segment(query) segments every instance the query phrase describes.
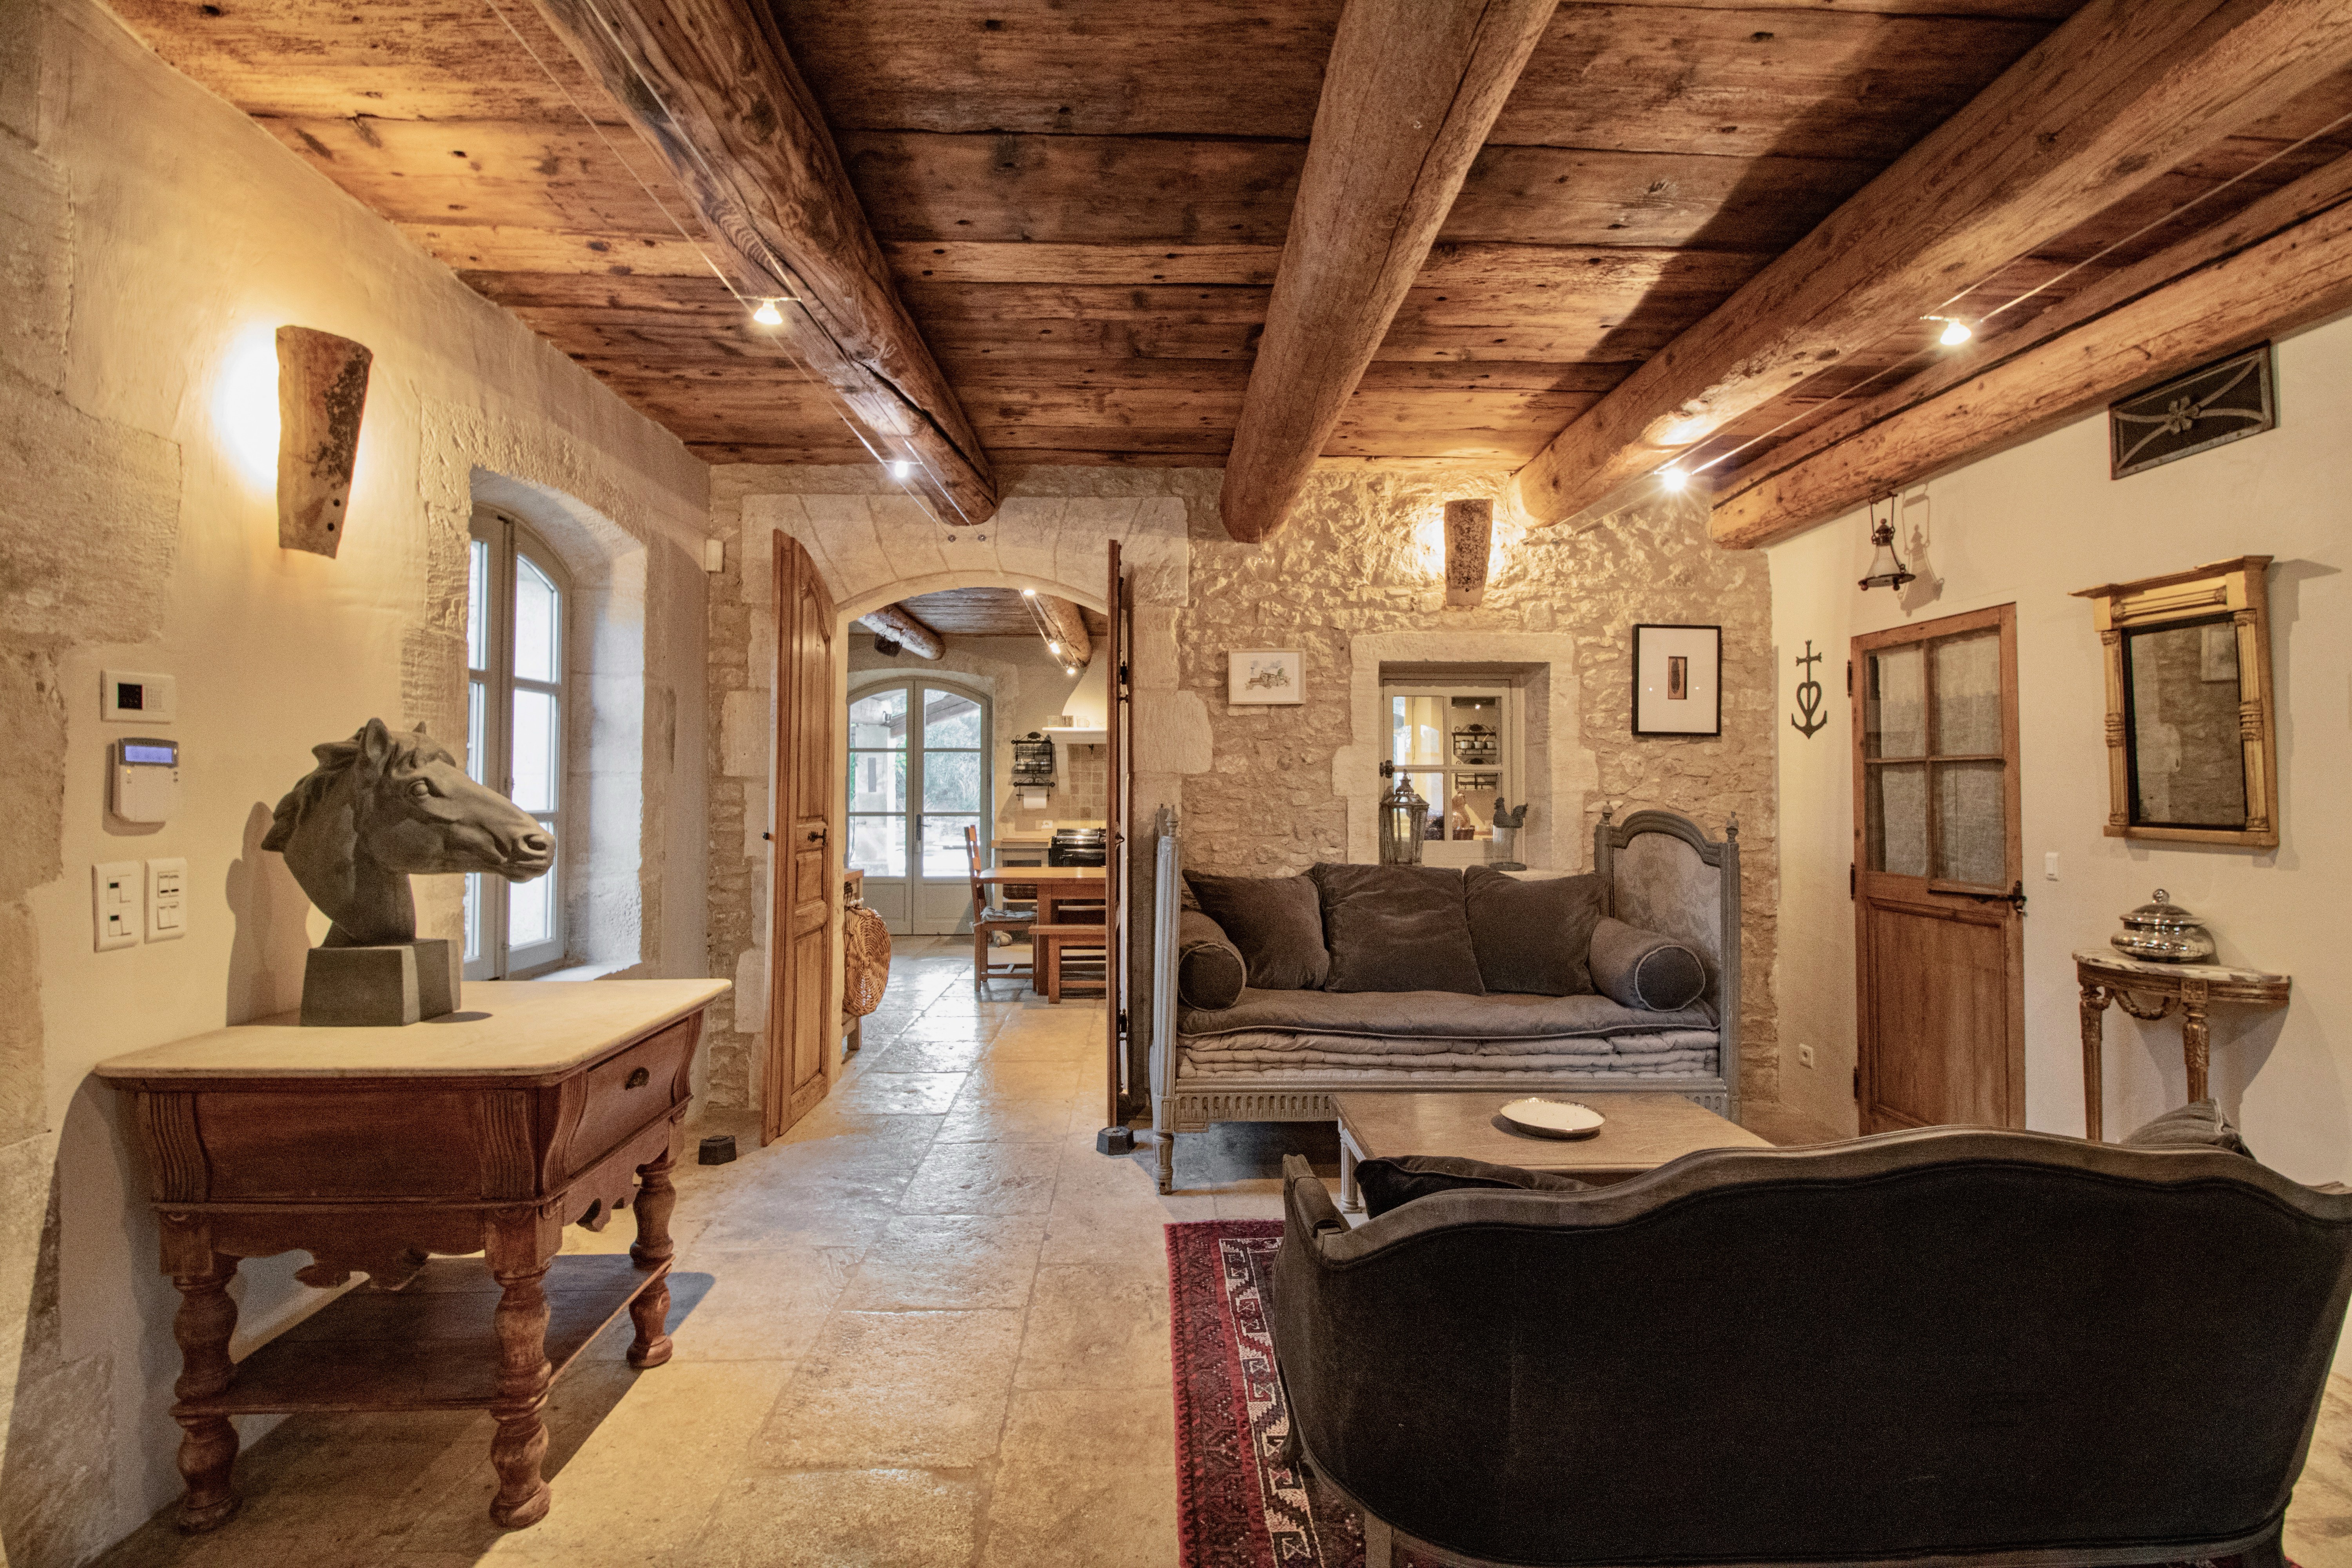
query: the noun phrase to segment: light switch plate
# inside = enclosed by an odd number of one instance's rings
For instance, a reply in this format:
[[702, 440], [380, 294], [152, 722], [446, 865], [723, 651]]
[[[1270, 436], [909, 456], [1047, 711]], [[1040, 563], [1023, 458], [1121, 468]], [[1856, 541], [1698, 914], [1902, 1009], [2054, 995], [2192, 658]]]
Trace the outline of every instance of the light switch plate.
[[101, 952], [135, 946], [141, 940], [142, 926], [142, 868], [140, 861], [100, 862], [93, 867], [93, 902], [95, 949]]
[[104, 721], [148, 723], [169, 723], [174, 720], [176, 708], [176, 678], [165, 674], [105, 669], [101, 671], [101, 714]]
[[146, 911], [145, 940], [151, 942], [181, 939], [186, 932], [187, 890], [187, 861], [183, 858], [163, 858], [146, 860]]
[[2060, 857], [2058, 852], [2047, 852], [2045, 856], [2044, 873], [2046, 879], [2055, 881], [2060, 879]]

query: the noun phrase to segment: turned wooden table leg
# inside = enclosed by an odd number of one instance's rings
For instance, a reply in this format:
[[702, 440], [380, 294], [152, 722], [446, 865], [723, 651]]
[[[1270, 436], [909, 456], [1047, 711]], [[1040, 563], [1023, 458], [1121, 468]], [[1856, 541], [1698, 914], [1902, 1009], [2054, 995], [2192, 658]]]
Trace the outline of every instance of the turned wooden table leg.
[[2092, 1142], [2103, 1141], [2103, 1017], [2108, 1002], [2105, 990], [2097, 984], [2084, 984], [2081, 986], [2080, 1008], [2083, 1067], [2084, 1088], [2085, 1139]]
[[494, 1523], [518, 1529], [535, 1523], [547, 1513], [551, 1499], [541, 1471], [548, 1439], [541, 1414], [552, 1377], [544, 1342], [551, 1314], [542, 1283], [552, 1257], [539, 1250], [534, 1227], [527, 1217], [518, 1226], [493, 1226], [488, 1251], [491, 1271], [503, 1291], [493, 1319], [501, 1359], [495, 1400], [490, 1410], [499, 1426], [490, 1454], [500, 1485], [488, 1511]]
[[667, 1276], [675, 1251], [667, 1225], [677, 1200], [671, 1176], [674, 1158], [668, 1152], [639, 1169], [641, 1186], [635, 1199], [637, 1235], [630, 1254], [638, 1268], [658, 1270], [656, 1278], [632, 1300], [630, 1310], [636, 1333], [627, 1355], [632, 1365], [641, 1369], [660, 1365], [671, 1358], [673, 1348], [666, 1329], [670, 1296]]
[[2193, 979], [2183, 979], [2180, 998], [2183, 1015], [2183, 1047], [2187, 1083], [2187, 1099], [2191, 1104], [2208, 1098], [2210, 1040], [2207, 1014], [2209, 1002], [2207, 983]]
[[227, 1292], [239, 1259], [205, 1248], [198, 1271], [173, 1273], [173, 1282], [183, 1298], [174, 1321], [174, 1334], [183, 1356], [183, 1368], [175, 1385], [174, 1418], [184, 1430], [176, 1462], [187, 1488], [178, 1515], [179, 1529], [191, 1534], [216, 1529], [236, 1515], [242, 1503], [233, 1488], [233, 1468], [240, 1443], [232, 1421], [225, 1415], [191, 1411], [188, 1405], [217, 1396], [227, 1389], [235, 1375], [228, 1347], [237, 1319], [237, 1307]]

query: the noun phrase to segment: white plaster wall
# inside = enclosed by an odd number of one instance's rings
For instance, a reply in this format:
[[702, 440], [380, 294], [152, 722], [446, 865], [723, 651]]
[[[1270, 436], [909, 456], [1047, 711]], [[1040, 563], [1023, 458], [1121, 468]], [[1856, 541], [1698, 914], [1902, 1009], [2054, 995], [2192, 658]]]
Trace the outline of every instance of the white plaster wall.
[[[1923, 580], [1905, 598], [1856, 589], [1869, 555], [1864, 518], [1854, 513], [1769, 550], [1780, 688], [1782, 910], [1778, 984], [1784, 1042], [1814, 1044], [1819, 1066], [1808, 1073], [1789, 1052], [1781, 1079], [1786, 1102], [1835, 1127], [1853, 1127], [1853, 920], [1845, 883], [1853, 852], [1852, 736], [1843, 671], [1853, 635], [2013, 601], [2017, 605], [2025, 888], [2026, 1115], [2030, 1127], [2079, 1134], [2084, 1125], [2076, 991], [2070, 952], [2107, 941], [2121, 913], [2161, 886], [2211, 924], [2223, 961], [2291, 972], [2294, 998], [2284, 1013], [2218, 1008], [2213, 1018], [2212, 1088], [2264, 1162], [2307, 1184], [2352, 1178], [2352, 984], [2341, 964], [2346, 888], [2352, 880], [2352, 816], [2343, 807], [2352, 761], [2352, 321], [2336, 321], [2278, 343], [2279, 428], [2121, 481], [2109, 480], [2104, 414], [1936, 479], [1904, 500], [1903, 553]], [[2072, 591], [2248, 553], [2269, 554], [2284, 841], [2275, 854], [2108, 838], [2104, 677], [2089, 606]], [[2110, 1009], [2106, 1022], [2105, 1125], [2112, 1138], [2186, 1098], [2178, 1019], [2145, 1025]], [[1808, 741], [1789, 726], [1806, 638], [1819, 653], [1829, 726]], [[2042, 876], [2049, 852], [2061, 857], [2058, 881]]]
[[[172, 1290], [158, 1275], [144, 1179], [109, 1094], [88, 1076], [96, 1060], [292, 1005], [316, 917], [261, 837], [275, 801], [309, 763], [308, 749], [379, 715], [463, 746], [463, 539], [477, 470], [542, 488], [590, 513], [639, 560], [628, 595], [644, 626], [646, 872], [631, 888], [653, 968], [701, 971], [702, 578], [690, 554], [707, 522], [707, 469], [671, 438], [316, 174], [236, 110], [175, 75], [86, 0], [16, 0], [0, 17], [0, 173], [9, 182], [0, 363], [0, 634], [32, 713], [53, 715], [63, 737], [53, 761], [15, 759], [5, 861], [22, 877], [37, 965], [29, 994], [7, 990], [13, 1044], [0, 1070], [36, 1079], [40, 1133], [5, 1150], [10, 1266], [0, 1280], [0, 1321], [26, 1342], [7, 1343], [11, 1422], [0, 1499], [0, 1542], [10, 1563], [78, 1562], [173, 1497]], [[336, 561], [278, 550], [271, 477], [238, 466], [247, 410], [223, 400], [223, 385], [283, 322], [325, 329], [365, 342], [375, 355], [346, 539]], [[110, 826], [102, 809], [104, 745], [96, 693], [104, 666], [177, 675], [184, 805], [152, 832]], [[187, 939], [104, 954], [91, 952], [90, 864], [158, 855], [186, 856], [194, 895]], [[247, 1266], [244, 1344], [319, 1300], [290, 1282], [295, 1256]], [[419, 888], [425, 929], [456, 935], [456, 879]], [[42, 1213], [57, 1202], [54, 1260], [34, 1268]]]

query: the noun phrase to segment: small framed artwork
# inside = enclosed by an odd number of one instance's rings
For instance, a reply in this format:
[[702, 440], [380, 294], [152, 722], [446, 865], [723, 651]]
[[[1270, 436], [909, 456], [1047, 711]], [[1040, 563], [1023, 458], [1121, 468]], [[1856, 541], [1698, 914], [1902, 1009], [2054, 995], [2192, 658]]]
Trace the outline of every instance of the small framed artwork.
[[1637, 735], [1719, 735], [1721, 731], [1719, 626], [1638, 625], [1633, 627], [1633, 732]]
[[1234, 705], [1266, 705], [1300, 704], [1304, 702], [1303, 653], [1298, 650], [1233, 650], [1229, 652], [1229, 704]]

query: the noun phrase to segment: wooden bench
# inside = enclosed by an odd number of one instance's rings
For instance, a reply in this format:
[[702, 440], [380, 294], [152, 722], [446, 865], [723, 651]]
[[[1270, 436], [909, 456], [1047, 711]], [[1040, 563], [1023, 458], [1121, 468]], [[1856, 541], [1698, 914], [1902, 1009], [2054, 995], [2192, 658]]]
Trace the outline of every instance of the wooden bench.
[[1063, 988], [1063, 961], [1066, 949], [1072, 946], [1104, 948], [1108, 965], [1108, 927], [1104, 924], [1050, 923], [1032, 925], [1027, 931], [1033, 944], [1033, 972], [1043, 977], [1045, 993], [1049, 1002], [1059, 1003]]

